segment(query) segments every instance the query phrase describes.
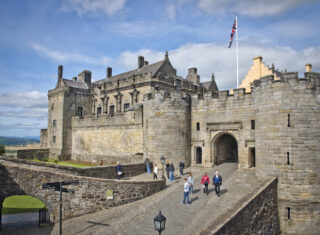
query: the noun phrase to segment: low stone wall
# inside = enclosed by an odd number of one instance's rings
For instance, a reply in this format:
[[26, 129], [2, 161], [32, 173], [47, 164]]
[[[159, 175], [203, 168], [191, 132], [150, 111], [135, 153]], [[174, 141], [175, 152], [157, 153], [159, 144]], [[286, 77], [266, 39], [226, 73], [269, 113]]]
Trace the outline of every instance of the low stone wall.
[[[143, 181], [123, 180], [106, 179], [78, 176], [62, 173], [53, 169], [35, 165], [21, 163], [13, 161], [7, 161], [0, 157], [0, 205], [5, 198], [14, 195], [26, 194], [37, 198], [46, 204], [50, 212], [51, 217], [51, 221], [57, 221], [59, 217], [59, 192], [42, 189], [42, 183], [55, 182], [65, 180], [79, 180], [79, 185], [64, 186], [67, 188], [74, 189], [74, 194], [63, 193], [63, 219], [70, 218], [96, 212], [105, 209], [139, 200], [155, 193], [161, 190], [165, 187], [165, 180], [147, 180]], [[107, 198], [107, 190], [109, 193], [111, 189], [111, 198]]]
[[280, 234], [280, 225], [278, 212], [277, 191], [277, 185], [278, 181], [277, 178], [274, 178], [262, 189], [255, 194], [250, 200], [241, 207], [226, 221], [210, 234], [222, 235], [227, 234]]
[[[10, 157], [4, 157], [0, 157], [0, 161], [2, 159], [9, 161], [31, 165], [40, 166], [44, 167], [51, 168], [56, 171], [63, 173], [75, 175], [107, 179], [113, 179], [117, 178], [116, 166], [102, 166], [92, 167], [78, 168], [46, 163], [30, 161], [25, 159], [18, 159]], [[146, 171], [145, 163], [139, 163], [137, 164], [126, 164], [122, 165], [123, 173], [122, 177], [130, 177], [142, 174]]]
[[27, 149], [25, 150], [18, 150], [17, 153], [17, 158], [22, 159], [36, 159], [34, 158], [41, 160], [47, 160], [49, 157], [49, 149]]

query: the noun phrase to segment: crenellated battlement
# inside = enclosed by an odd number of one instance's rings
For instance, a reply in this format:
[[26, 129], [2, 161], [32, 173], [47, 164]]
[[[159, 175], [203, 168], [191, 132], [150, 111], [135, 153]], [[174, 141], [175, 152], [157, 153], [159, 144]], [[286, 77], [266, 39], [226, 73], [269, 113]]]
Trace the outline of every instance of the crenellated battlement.
[[252, 88], [253, 92], [262, 89], [269, 87], [274, 86], [274, 84], [280, 84], [283, 86], [288, 85], [292, 88], [301, 90], [302, 89], [319, 89], [320, 85], [320, 73], [312, 72], [306, 72], [304, 78], [299, 78], [298, 76], [298, 72], [287, 72], [281, 74], [281, 78], [279, 80], [275, 80], [273, 75], [269, 75], [262, 77], [258, 80], [253, 81]]
[[188, 102], [190, 99], [190, 95], [186, 94], [183, 94], [175, 91], [163, 90], [159, 90], [152, 93], [149, 93], [145, 94], [143, 98], [144, 102], [149, 102], [147, 101], [152, 100], [160, 103], [166, 101], [171, 100], [171, 102]]

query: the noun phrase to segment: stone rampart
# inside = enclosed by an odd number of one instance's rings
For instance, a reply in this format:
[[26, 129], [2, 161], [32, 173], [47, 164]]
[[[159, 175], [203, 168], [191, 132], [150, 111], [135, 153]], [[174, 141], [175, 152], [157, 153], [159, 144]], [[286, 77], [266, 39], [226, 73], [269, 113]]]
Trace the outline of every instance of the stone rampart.
[[[18, 164], [24, 164], [32, 166], [32, 165], [41, 167], [45, 167], [54, 171], [59, 171], [57, 172], [68, 174], [82, 176], [99, 178], [108, 179], [116, 179], [117, 177], [116, 166], [107, 166], [89, 167], [79, 168], [66, 166], [62, 166], [55, 164], [44, 163], [40, 162], [36, 162], [23, 159], [17, 159], [10, 157], [0, 157], [0, 160], [3, 159], [7, 161], [14, 162]], [[146, 171], [145, 163], [140, 163], [136, 164], [122, 164], [123, 172], [123, 177], [130, 177], [142, 174]]]
[[[257, 192], [232, 215], [224, 222], [220, 225], [214, 230], [209, 233], [211, 234], [221, 235], [226, 234], [280, 234], [279, 216], [277, 209], [278, 205], [277, 200], [277, 180], [278, 179], [274, 178], [268, 182], [268, 184]], [[204, 232], [200, 234], [209, 234]]]
[[49, 157], [49, 149], [27, 149], [25, 150], [18, 150], [17, 153], [17, 158], [22, 159], [30, 159], [28, 160], [34, 159], [38, 159], [44, 161], [48, 159]]
[[[42, 190], [42, 184], [44, 183], [61, 181], [66, 180], [79, 180], [79, 185], [64, 187], [74, 189], [75, 193], [71, 194], [63, 193], [63, 219], [65, 219], [95, 212], [112, 207], [136, 201], [151, 195], [161, 190], [165, 187], [165, 180], [134, 181], [130, 180], [117, 180], [78, 176], [62, 173], [49, 168], [36, 165], [31, 165], [7, 161], [0, 159], [0, 204], [7, 197], [14, 195], [19, 195], [26, 194], [37, 198], [46, 204], [50, 212], [51, 220], [56, 222], [59, 218], [59, 192], [48, 190]], [[111, 198], [107, 198], [107, 190], [111, 190]]]

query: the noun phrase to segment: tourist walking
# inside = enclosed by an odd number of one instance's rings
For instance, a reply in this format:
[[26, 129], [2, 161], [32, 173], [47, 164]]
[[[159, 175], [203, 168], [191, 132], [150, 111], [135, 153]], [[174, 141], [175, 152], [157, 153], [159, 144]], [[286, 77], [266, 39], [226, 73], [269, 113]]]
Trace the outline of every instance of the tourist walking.
[[183, 177], [183, 172], [185, 165], [184, 161], [181, 159], [180, 158], [179, 168], [181, 177], [182, 175]]
[[174, 174], [175, 168], [173, 163], [171, 161], [169, 167], [169, 172], [170, 180], [168, 181], [172, 181], [170, 182], [174, 181]]
[[190, 195], [192, 195], [193, 194], [193, 190], [194, 180], [191, 172], [190, 171], [188, 178], [187, 179], [190, 185]]
[[151, 170], [150, 163], [149, 159], [146, 159], [146, 163], [147, 173], [151, 173]]
[[103, 160], [100, 160], [100, 161], [99, 165], [102, 166], [103, 166]]
[[154, 174], [153, 179], [157, 179], [158, 169], [156, 162], [154, 165], [154, 169], [153, 170]]
[[185, 178], [184, 189], [184, 193], [183, 202], [182, 202], [184, 205], [187, 198], [187, 204], [190, 204], [189, 198], [190, 186], [189, 182], [188, 182], [187, 178]]
[[201, 180], [201, 184], [203, 185], [203, 192], [207, 194], [208, 196], [208, 185], [210, 184], [210, 180], [208, 176], [207, 177], [207, 172], [205, 172]]
[[116, 168], [117, 174], [117, 178], [119, 181], [122, 174], [123, 174], [122, 169], [122, 167], [120, 163], [121, 162], [117, 162]]
[[215, 191], [217, 196], [219, 197], [220, 195], [220, 187], [222, 184], [222, 178], [218, 171], [216, 171], [215, 176], [213, 178], [213, 183], [215, 186]]
[[166, 167], [167, 179], [169, 179], [169, 168], [170, 164], [168, 160], [165, 165]]

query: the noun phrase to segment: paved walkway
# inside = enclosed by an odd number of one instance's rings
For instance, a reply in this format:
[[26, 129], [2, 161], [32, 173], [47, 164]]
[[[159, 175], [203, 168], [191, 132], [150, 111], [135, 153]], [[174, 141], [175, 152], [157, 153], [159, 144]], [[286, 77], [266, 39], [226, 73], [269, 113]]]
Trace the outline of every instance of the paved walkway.
[[[166, 230], [161, 234], [196, 234], [210, 226], [210, 228], [215, 227], [214, 220], [217, 225], [226, 219], [229, 214], [237, 208], [249, 195], [254, 193], [258, 189], [261, 184], [250, 171], [246, 173], [239, 174], [236, 170], [237, 165], [233, 163], [226, 163], [211, 169], [196, 167], [188, 168], [186, 172], [191, 170], [194, 175], [195, 180], [194, 195], [192, 196], [191, 205], [185, 205], [181, 204], [183, 196], [183, 178], [179, 177], [173, 182], [167, 182], [167, 188], [164, 190], [145, 199], [121, 206], [109, 209], [92, 214], [70, 219], [63, 222], [63, 228], [64, 234], [131, 234], [144, 235], [157, 234], [154, 229], [153, 219], [161, 209], [163, 215], [167, 217]], [[209, 187], [209, 195], [203, 194], [200, 182], [204, 171], [207, 171], [211, 181], [216, 170], [219, 170], [223, 178], [223, 184], [221, 188], [222, 196], [216, 197], [212, 183]], [[52, 226], [46, 227], [39, 230], [35, 229], [29, 232], [25, 230], [23, 233], [15, 232], [17, 234], [58, 234], [59, 230], [59, 223]], [[152, 178], [151, 174], [143, 177]]]

